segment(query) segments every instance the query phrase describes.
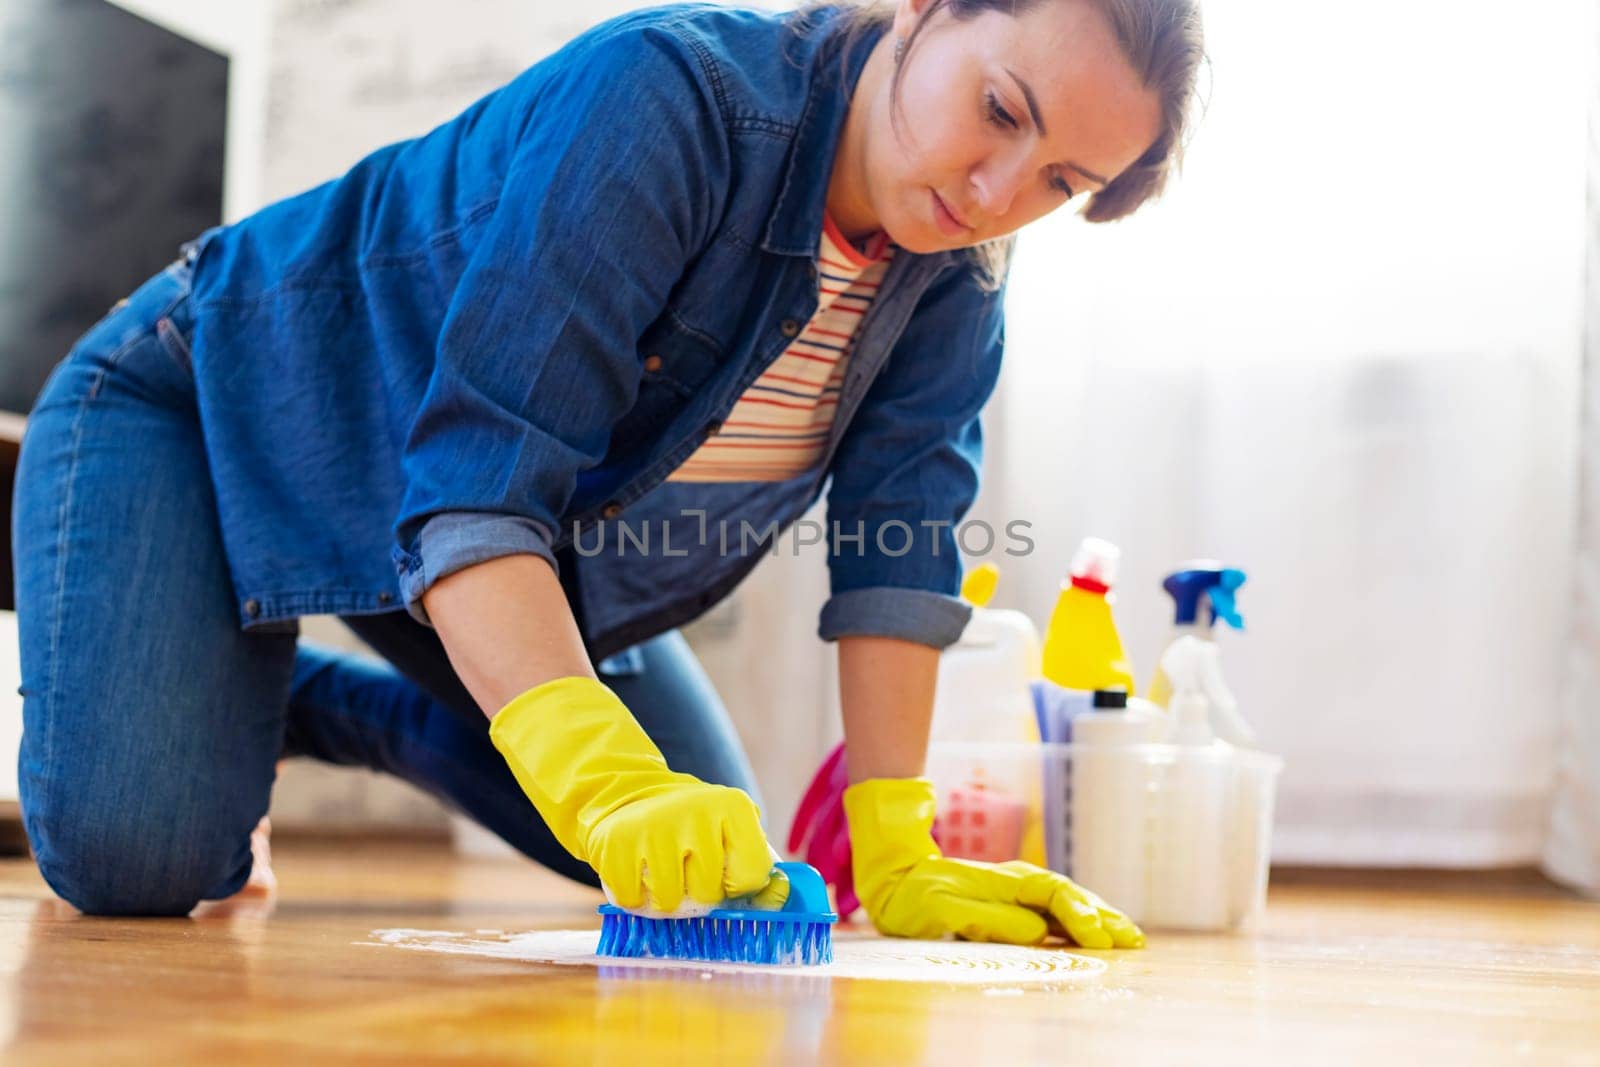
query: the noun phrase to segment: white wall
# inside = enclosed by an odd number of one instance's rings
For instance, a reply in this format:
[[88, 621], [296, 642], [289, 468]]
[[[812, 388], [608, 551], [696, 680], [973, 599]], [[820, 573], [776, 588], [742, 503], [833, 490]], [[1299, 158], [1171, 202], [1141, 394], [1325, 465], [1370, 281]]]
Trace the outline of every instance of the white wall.
[[1600, 18], [1592, 31], [1594, 69], [1589, 94], [1587, 268], [1587, 318], [1585, 339], [1580, 494], [1579, 558], [1573, 592], [1574, 627], [1566, 659], [1566, 684], [1562, 706], [1564, 720], [1558, 743], [1556, 787], [1544, 857], [1545, 870], [1556, 879], [1600, 897], [1600, 556]]

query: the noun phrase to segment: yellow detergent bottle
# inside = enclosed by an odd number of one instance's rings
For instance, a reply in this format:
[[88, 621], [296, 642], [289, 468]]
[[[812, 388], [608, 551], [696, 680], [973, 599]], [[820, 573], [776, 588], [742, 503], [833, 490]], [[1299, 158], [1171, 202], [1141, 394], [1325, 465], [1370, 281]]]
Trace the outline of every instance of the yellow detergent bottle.
[[1073, 558], [1068, 579], [1062, 583], [1061, 591], [1047, 626], [1042, 653], [1044, 677], [1064, 688], [1088, 691], [1122, 688], [1131, 696], [1135, 690], [1132, 671], [1113, 619], [1110, 597], [1120, 559], [1120, 550], [1108, 541], [1086, 537]]

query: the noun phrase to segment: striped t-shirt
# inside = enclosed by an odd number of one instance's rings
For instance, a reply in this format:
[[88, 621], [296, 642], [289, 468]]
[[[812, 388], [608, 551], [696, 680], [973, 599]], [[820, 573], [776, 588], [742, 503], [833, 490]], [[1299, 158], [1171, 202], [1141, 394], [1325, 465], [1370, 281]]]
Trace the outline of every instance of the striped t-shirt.
[[820, 460], [832, 424], [855, 335], [894, 254], [885, 233], [874, 234], [865, 252], [857, 250], [825, 215], [818, 256], [819, 302], [816, 312], [783, 353], [741, 395], [719, 429], [668, 477], [669, 481], [703, 482], [778, 481], [800, 474]]

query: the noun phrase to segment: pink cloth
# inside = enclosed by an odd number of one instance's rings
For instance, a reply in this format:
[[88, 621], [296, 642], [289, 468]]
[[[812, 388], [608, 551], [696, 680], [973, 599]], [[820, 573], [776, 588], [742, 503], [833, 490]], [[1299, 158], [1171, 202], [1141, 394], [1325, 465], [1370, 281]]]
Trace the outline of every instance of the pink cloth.
[[848, 781], [844, 747], [841, 742], [824, 760], [803, 796], [790, 829], [787, 845], [789, 851], [818, 870], [825, 882], [835, 888], [835, 906], [842, 921], [859, 908], [859, 901], [853, 889], [852, 853], [842, 800]]

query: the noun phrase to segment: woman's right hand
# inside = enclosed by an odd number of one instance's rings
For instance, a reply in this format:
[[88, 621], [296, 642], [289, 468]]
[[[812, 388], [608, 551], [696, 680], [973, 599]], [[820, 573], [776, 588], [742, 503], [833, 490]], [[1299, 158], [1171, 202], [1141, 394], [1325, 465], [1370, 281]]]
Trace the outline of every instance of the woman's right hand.
[[592, 678], [571, 675], [541, 684], [514, 698], [493, 717], [489, 734], [535, 807], [564, 847], [595, 869], [613, 901], [623, 908], [673, 913], [686, 897], [701, 905], [716, 905], [728, 898], [760, 893], [761, 906], [779, 907], [787, 883], [772, 881], [773, 851], [760, 824], [758, 808], [746, 792], [674, 772], [623, 703], [607, 686]]

